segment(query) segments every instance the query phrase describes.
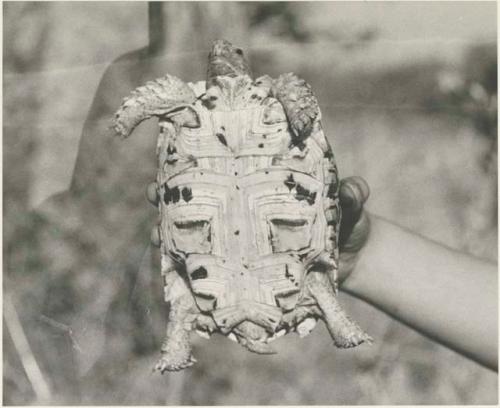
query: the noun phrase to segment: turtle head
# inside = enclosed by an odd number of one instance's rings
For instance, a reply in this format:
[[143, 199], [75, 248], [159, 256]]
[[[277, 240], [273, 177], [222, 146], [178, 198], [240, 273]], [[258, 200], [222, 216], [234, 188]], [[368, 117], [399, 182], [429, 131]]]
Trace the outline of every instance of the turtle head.
[[207, 75], [207, 83], [209, 84], [214, 77], [221, 76], [225, 76], [234, 77], [242, 75], [246, 75], [251, 76], [251, 71], [248, 62], [245, 57], [242, 49], [235, 46], [227, 40], [216, 40], [213, 44], [209, 56]]

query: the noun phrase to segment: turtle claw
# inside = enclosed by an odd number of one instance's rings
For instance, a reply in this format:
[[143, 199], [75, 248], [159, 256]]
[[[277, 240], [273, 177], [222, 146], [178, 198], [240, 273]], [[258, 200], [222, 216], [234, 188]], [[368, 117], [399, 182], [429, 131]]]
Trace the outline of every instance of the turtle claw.
[[352, 348], [357, 346], [363, 343], [372, 344], [373, 342], [373, 338], [363, 331], [357, 324], [353, 322], [349, 319], [350, 320], [345, 322], [341, 325], [335, 325], [335, 328], [329, 328], [333, 340], [335, 345], [339, 348]]
[[168, 355], [163, 355], [158, 361], [153, 370], [154, 371], [159, 371], [162, 375], [167, 371], [179, 371], [183, 369], [187, 368], [193, 365], [197, 361], [194, 357], [190, 355], [189, 357], [185, 358], [180, 358], [176, 356]]

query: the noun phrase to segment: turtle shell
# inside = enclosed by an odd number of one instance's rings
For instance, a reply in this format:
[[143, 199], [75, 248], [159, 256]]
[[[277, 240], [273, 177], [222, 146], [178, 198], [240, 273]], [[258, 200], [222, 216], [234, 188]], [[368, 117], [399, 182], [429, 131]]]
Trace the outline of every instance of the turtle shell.
[[180, 119], [160, 118], [160, 132], [157, 149], [161, 247], [166, 300], [173, 301], [190, 291], [194, 298], [197, 310], [193, 311], [213, 323], [194, 326], [200, 331], [218, 331], [243, 344], [264, 344], [285, 333], [296, 330], [301, 333], [310, 331], [320, 313], [305, 287], [306, 276], [312, 270], [324, 272], [329, 278], [329, 283], [335, 292], [338, 260], [338, 234], [341, 214], [338, 197], [339, 185], [334, 156], [321, 127], [320, 117], [315, 121], [311, 135], [298, 143], [290, 130], [284, 110], [279, 101], [269, 95], [269, 90], [254, 84], [249, 76], [218, 77], [205, 94], [204, 83], [189, 84], [198, 98], [189, 108], [189, 116], [196, 115], [196, 121], [182, 121], [182, 108], [178, 113]]

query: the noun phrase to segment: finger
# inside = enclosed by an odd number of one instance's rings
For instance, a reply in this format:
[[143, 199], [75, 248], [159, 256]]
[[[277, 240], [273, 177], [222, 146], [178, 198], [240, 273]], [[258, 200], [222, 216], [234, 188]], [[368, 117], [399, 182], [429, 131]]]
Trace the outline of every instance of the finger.
[[342, 246], [341, 251], [345, 253], [357, 253], [365, 244], [368, 239], [370, 230], [370, 219], [367, 212], [363, 211], [357, 222], [350, 232], [347, 241], [342, 242]]
[[368, 185], [364, 179], [357, 176], [353, 176], [341, 180], [339, 196], [342, 210], [342, 218], [339, 235], [339, 245], [341, 250], [345, 250], [345, 247], [352, 238], [353, 230], [358, 229], [358, 224], [363, 215], [363, 206], [369, 195], [369, 189]]
[[160, 232], [160, 226], [158, 225], [156, 225], [152, 228], [151, 233], [150, 240], [153, 245], [157, 247], [160, 247], [161, 243]]
[[341, 180], [340, 190], [339, 195], [340, 201], [343, 211], [347, 211], [353, 214], [358, 214], [361, 212], [363, 205], [369, 197], [370, 192], [368, 184], [362, 177], [357, 176], [353, 176]]
[[158, 192], [157, 183], [156, 182], [152, 182], [147, 186], [146, 193], [146, 197], [149, 202], [155, 206], [158, 206], [159, 202], [159, 196]]

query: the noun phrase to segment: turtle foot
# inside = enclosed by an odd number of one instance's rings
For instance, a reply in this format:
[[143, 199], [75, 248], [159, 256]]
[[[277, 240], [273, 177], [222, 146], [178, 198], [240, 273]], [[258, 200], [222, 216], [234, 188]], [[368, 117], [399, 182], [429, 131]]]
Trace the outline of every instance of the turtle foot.
[[355, 347], [363, 343], [372, 344], [373, 342], [372, 337], [365, 332], [355, 323], [351, 319], [345, 320], [341, 323], [337, 321], [333, 327], [327, 323], [332, 338], [336, 347], [341, 348], [350, 348]]
[[186, 357], [187, 356], [182, 356], [170, 354], [164, 354], [158, 361], [155, 366], [153, 371], [159, 371], [162, 375], [166, 371], [179, 371], [188, 367], [192, 366], [197, 360], [190, 354]]

